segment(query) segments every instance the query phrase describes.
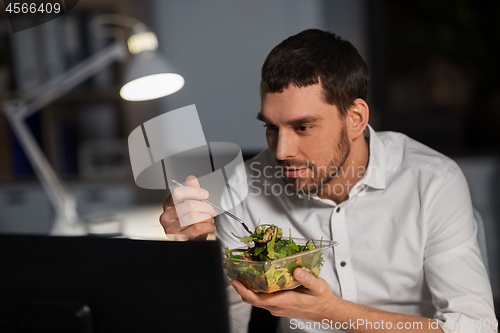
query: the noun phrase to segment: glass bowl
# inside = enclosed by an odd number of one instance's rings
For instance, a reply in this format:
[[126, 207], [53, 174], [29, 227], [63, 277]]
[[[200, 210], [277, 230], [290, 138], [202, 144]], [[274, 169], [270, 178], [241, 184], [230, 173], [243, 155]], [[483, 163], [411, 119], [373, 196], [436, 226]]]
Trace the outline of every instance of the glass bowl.
[[[317, 248], [277, 259], [266, 261], [261, 261], [227, 258], [223, 255], [223, 264], [227, 275], [230, 279], [239, 281], [249, 289], [256, 292], [271, 293], [282, 290], [292, 289], [300, 285], [297, 281], [293, 279], [293, 272], [295, 268], [302, 267], [317, 277], [325, 260], [328, 256], [332, 247], [338, 244], [335, 240], [312, 240], [313, 244], [317, 244]], [[292, 238], [297, 245], [305, 245], [308, 240], [299, 238]], [[233, 249], [234, 250], [246, 250], [249, 245]], [[286, 236], [281, 239], [288, 239]]]

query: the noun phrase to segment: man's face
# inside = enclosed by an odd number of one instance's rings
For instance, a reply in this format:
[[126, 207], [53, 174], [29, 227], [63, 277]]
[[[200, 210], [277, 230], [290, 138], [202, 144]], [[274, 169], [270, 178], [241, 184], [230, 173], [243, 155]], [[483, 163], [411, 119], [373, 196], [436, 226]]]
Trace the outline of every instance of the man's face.
[[323, 90], [319, 84], [299, 88], [291, 85], [281, 93], [265, 93], [262, 100], [261, 109], [258, 118], [264, 122], [266, 127], [266, 138], [270, 150], [276, 159], [277, 165], [283, 168], [284, 180], [296, 190], [314, 186], [317, 190], [321, 188], [332, 180], [337, 175], [337, 171], [343, 166], [350, 152], [351, 144], [349, 140], [345, 119], [342, 119], [336, 106], [327, 103], [324, 99]]

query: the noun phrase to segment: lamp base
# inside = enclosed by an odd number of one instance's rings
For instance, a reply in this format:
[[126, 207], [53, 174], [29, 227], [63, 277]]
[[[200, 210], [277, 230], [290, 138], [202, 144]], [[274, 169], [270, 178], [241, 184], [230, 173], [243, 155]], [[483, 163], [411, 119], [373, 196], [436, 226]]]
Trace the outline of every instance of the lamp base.
[[85, 217], [83, 220], [88, 236], [105, 237], [118, 237], [122, 236], [122, 223], [121, 219], [117, 217], [114, 213], [105, 212], [101, 213], [96, 213]]
[[69, 221], [66, 219], [60, 218], [56, 218], [53, 225], [50, 235], [55, 236], [84, 236], [88, 234], [82, 222], [76, 221]]

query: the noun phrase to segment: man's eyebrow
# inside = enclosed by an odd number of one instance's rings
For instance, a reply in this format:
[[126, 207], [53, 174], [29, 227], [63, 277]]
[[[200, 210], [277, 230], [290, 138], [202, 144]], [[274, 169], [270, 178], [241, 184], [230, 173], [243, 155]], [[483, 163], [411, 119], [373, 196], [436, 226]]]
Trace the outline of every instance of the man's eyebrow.
[[[295, 126], [306, 123], [312, 123], [324, 119], [324, 117], [320, 115], [312, 115], [308, 116], [302, 117], [296, 119], [292, 119], [285, 122], [285, 124]], [[263, 122], [270, 123], [270, 122], [260, 111], [257, 116], [257, 119]]]
[[325, 118], [319, 115], [312, 115], [310, 116], [300, 117], [300, 118], [289, 120], [285, 122], [288, 125], [296, 126], [299, 125], [306, 123], [312, 123], [323, 119]]
[[260, 121], [265, 122], [270, 122], [266, 119], [268, 118], [265, 118], [261, 112], [259, 112], [256, 118]]

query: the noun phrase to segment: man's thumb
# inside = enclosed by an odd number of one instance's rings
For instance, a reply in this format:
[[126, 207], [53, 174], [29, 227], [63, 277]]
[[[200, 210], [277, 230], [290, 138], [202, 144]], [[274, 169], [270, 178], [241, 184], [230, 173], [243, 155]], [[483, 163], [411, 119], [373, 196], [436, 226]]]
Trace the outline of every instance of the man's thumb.
[[293, 276], [295, 280], [304, 286], [304, 287], [309, 288], [313, 286], [315, 282], [315, 276], [305, 270], [306, 269], [300, 268], [296, 268], [293, 273]]

